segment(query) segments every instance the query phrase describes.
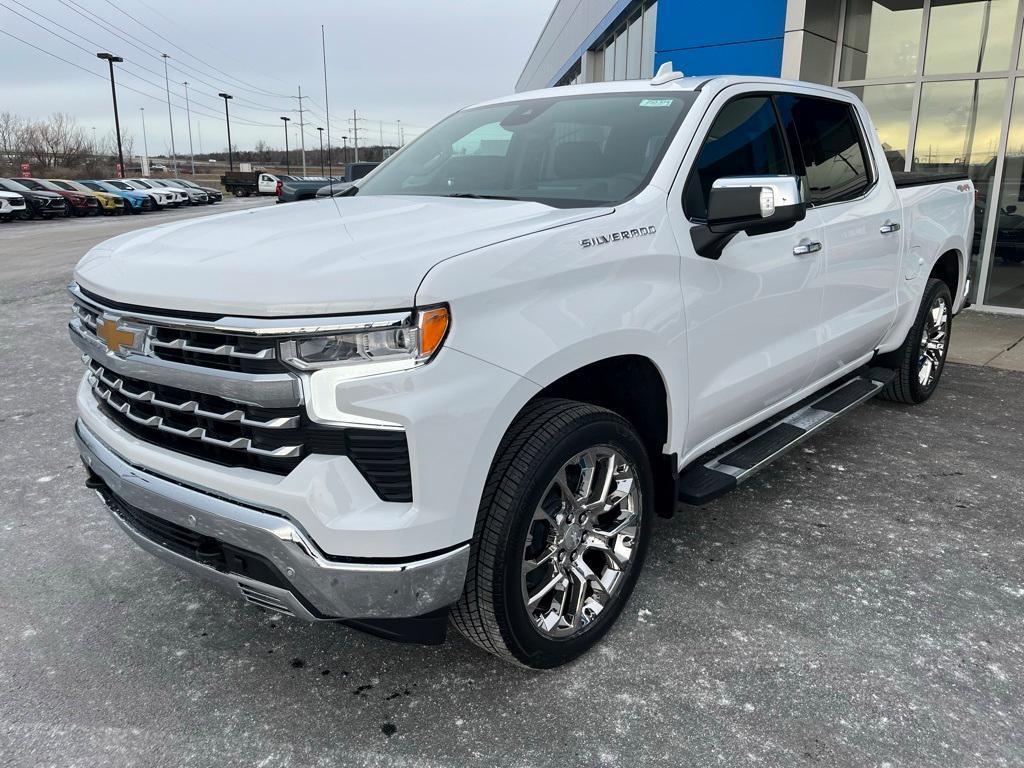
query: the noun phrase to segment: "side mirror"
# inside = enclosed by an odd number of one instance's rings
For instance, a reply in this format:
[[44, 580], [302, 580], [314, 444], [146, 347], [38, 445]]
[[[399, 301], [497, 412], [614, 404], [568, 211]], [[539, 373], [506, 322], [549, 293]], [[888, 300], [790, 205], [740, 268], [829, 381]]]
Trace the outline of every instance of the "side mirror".
[[741, 231], [751, 235], [783, 230], [803, 219], [806, 214], [806, 206], [802, 199], [799, 179], [794, 176], [721, 177], [713, 183], [709, 198], [707, 223], [694, 226], [691, 230], [691, 238], [698, 254], [716, 260], [725, 246], [733, 236]]

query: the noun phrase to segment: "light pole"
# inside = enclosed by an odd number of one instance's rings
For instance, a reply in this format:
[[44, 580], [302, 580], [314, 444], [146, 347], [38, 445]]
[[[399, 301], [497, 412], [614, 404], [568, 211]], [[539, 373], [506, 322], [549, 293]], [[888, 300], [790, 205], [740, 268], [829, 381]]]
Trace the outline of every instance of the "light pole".
[[229, 163], [229, 172], [233, 172], [233, 158], [231, 141], [230, 124], [228, 105], [228, 101], [234, 97], [224, 92], [217, 94], [225, 101], [225, 114], [227, 129]]
[[348, 136], [343, 136], [343, 147], [342, 164], [347, 163], [347, 142]]
[[323, 139], [323, 134], [324, 128], [318, 126], [317, 130], [319, 134], [320, 144], [320, 154], [321, 176], [325, 176], [324, 160]]
[[290, 162], [288, 138], [288, 122], [290, 122], [290, 118], [282, 116], [280, 119], [284, 122], [284, 128], [286, 151], [286, 173], [290, 176]]
[[143, 164], [143, 176], [149, 176], [149, 164], [148, 141], [145, 125], [144, 112], [144, 107], [140, 107], [141, 120], [144, 143], [145, 160]]
[[190, 106], [188, 92], [188, 81], [183, 82], [185, 92], [186, 108], [188, 124], [188, 129], [191, 165], [191, 172], [194, 178], [195, 174], [195, 165], [191, 125]]
[[169, 87], [168, 68], [167, 61], [169, 54], [161, 54], [164, 61], [165, 69], [165, 86], [168, 110], [168, 114], [171, 144], [171, 152], [172, 166], [175, 177], [177, 178], [178, 174], [174, 136]]
[[113, 63], [120, 63], [124, 61], [121, 57], [115, 56], [109, 53], [99, 52], [97, 58], [108, 61], [110, 75], [115, 123], [115, 128], [117, 140], [119, 167], [118, 178], [124, 178], [125, 169], [119, 121]]

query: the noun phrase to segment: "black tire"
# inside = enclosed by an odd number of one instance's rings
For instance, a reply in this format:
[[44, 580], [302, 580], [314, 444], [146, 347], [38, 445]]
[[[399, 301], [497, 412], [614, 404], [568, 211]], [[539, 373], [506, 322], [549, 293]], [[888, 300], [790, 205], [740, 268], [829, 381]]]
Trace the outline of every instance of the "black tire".
[[[924, 403], [934, 392], [938, 385], [945, 363], [950, 341], [953, 317], [952, 312], [953, 303], [949, 287], [942, 280], [931, 278], [927, 282], [916, 319], [901, 347], [878, 358], [878, 364], [896, 369], [896, 377], [880, 392], [883, 399], [908, 404]], [[946, 319], [941, 351], [937, 351], [937, 360], [932, 360], [931, 365], [934, 370], [926, 383], [921, 381], [921, 373], [924, 359], [923, 337], [930, 314], [940, 300], [945, 305]]]
[[[652, 473], [644, 446], [630, 423], [608, 409], [568, 400], [541, 399], [529, 404], [511, 425], [496, 452], [480, 504], [464, 592], [451, 611], [452, 624], [471, 642], [507, 661], [542, 670], [564, 664], [583, 654], [609, 630], [628, 600], [643, 564], [653, 528], [654, 496]], [[594, 448], [615, 450], [634, 472], [638, 493], [639, 523], [627, 546], [632, 550], [628, 568], [618, 578], [611, 596], [595, 616], [584, 610], [585, 622], [569, 636], [555, 638], [543, 633], [530, 615], [524, 597], [524, 551], [537, 531], [534, 511], [552, 492], [550, 486], [563, 466], [580, 453]], [[561, 545], [549, 545], [553, 552]]]

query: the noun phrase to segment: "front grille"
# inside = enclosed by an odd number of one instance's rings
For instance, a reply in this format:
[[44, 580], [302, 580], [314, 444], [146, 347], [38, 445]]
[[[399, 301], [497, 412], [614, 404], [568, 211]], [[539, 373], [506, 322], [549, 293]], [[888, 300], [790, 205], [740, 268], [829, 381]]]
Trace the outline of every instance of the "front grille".
[[[199, 332], [164, 326], [154, 326], [154, 333], [148, 341], [153, 356], [159, 359], [220, 370], [227, 370], [248, 373], [279, 373], [287, 370], [277, 356], [277, 340], [273, 338], [245, 336], [211, 332]], [[73, 312], [90, 331], [95, 332], [100, 312], [84, 303], [76, 303], [73, 307]]]
[[61, 209], [65, 208], [65, 201], [62, 199], [50, 199], [49, 202], [45, 204], [46, 207], [56, 209]]
[[226, 466], [249, 468], [280, 475], [287, 475], [307, 456], [312, 454], [347, 455], [382, 500], [409, 503], [412, 499], [411, 473], [406, 435], [400, 431], [326, 427], [310, 422], [303, 407], [269, 409], [250, 406], [209, 395], [146, 382], [107, 371], [97, 361], [89, 360], [89, 378], [93, 393], [105, 415], [135, 437], [170, 450]]

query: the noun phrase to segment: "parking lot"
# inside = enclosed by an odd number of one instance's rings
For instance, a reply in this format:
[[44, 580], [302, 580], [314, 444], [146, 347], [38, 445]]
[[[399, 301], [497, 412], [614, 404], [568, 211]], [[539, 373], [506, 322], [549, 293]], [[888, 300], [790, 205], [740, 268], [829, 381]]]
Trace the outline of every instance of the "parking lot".
[[[703, 509], [681, 508], [673, 520], [657, 520], [656, 539], [635, 595], [606, 641], [576, 664], [548, 673], [528, 673], [483, 654], [454, 633], [437, 649], [395, 645], [334, 625], [307, 625], [247, 606], [149, 557], [117, 530], [94, 493], [86, 490], [72, 438], [73, 392], [83, 369], [66, 334], [66, 285], [74, 262], [94, 243], [131, 229], [212, 212], [187, 210], [158, 215], [0, 225], [0, 365], [4, 371], [0, 423], [5, 482], [0, 497], [0, 765], [379, 766], [1007, 766], [1024, 765], [1024, 471], [1023, 372], [950, 364], [937, 396], [917, 409], [873, 401], [738, 491]], [[227, 200], [213, 213], [269, 202]]]

